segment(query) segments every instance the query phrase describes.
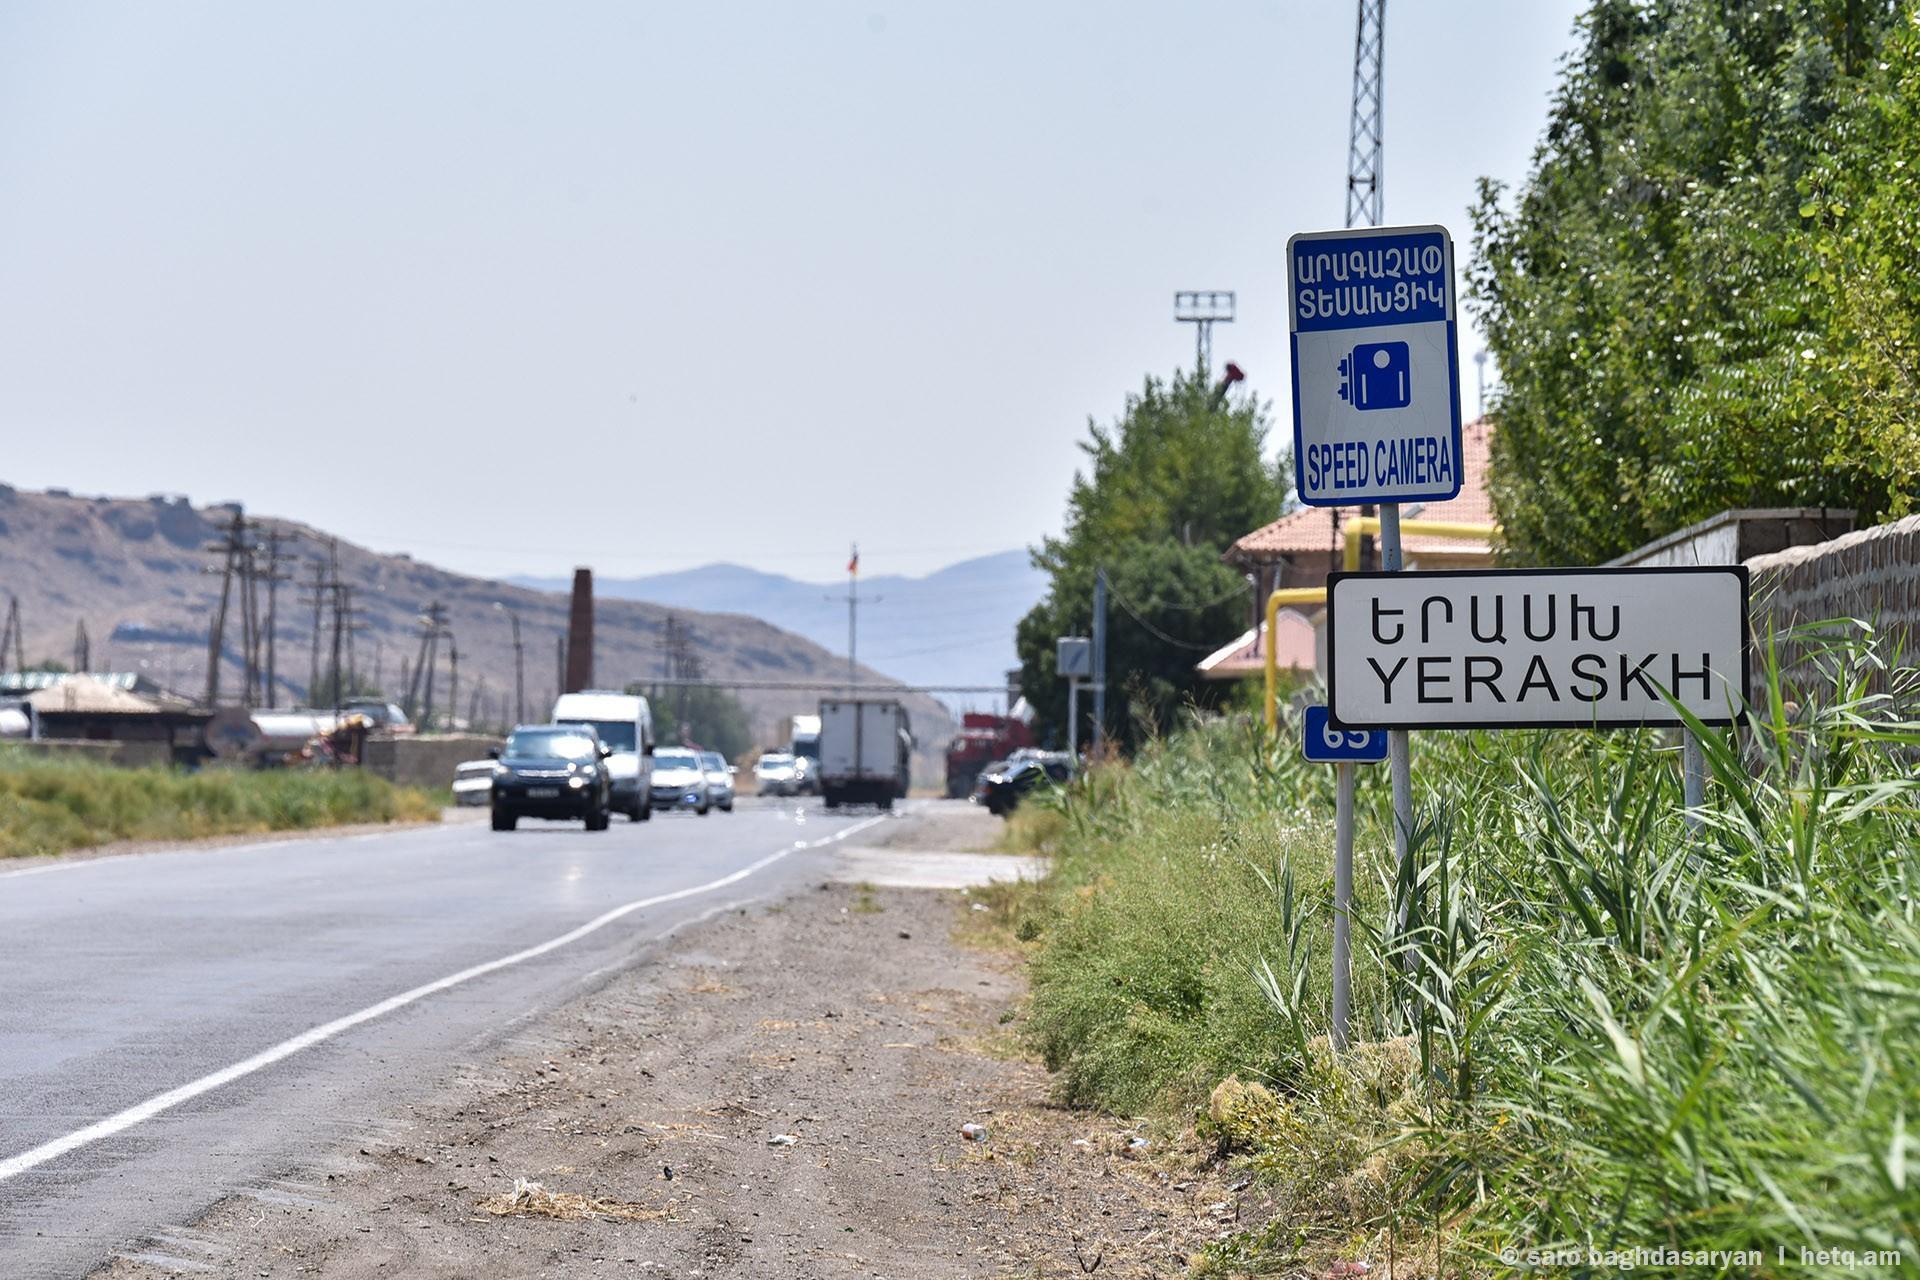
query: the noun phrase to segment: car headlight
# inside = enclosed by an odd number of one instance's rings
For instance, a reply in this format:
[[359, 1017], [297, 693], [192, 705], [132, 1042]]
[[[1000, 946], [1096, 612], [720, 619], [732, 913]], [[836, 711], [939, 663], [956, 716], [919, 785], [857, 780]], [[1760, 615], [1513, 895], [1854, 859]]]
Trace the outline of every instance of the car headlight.
[[496, 763], [492, 768], [491, 773], [492, 778], [497, 780], [511, 776], [511, 770], [503, 764]]
[[587, 778], [581, 775], [576, 774], [569, 779], [568, 784], [570, 788], [577, 789], [583, 789], [587, 784]]

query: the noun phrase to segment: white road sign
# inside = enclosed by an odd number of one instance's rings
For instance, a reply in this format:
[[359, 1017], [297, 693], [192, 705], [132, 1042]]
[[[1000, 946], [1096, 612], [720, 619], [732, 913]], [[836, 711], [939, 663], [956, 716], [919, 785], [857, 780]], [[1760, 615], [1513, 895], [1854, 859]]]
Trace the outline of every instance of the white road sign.
[[1382, 728], [1564, 727], [1607, 728], [1681, 723], [1663, 691], [1707, 724], [1730, 724], [1748, 686], [1748, 578], [1744, 565], [1653, 569], [1587, 569], [1335, 574], [1328, 591], [1328, 706], [1336, 727]]
[[1444, 227], [1420, 226], [1296, 234], [1288, 241], [1288, 259], [1296, 485], [1303, 503], [1325, 506], [1448, 500], [1461, 490], [1461, 422], [1452, 241]]

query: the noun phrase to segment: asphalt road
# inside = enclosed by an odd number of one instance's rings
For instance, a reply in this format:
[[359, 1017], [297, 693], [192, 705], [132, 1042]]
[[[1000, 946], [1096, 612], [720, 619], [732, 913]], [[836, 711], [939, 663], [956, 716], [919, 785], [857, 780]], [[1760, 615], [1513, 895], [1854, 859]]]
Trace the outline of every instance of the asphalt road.
[[470, 822], [365, 835], [262, 843], [0, 869], [0, 1277], [78, 1276], [134, 1242], [177, 1229], [225, 1194], [249, 1188], [272, 1195], [278, 1177], [346, 1140], [398, 1125], [402, 1107], [454, 1060], [511, 1037], [518, 1025], [643, 956], [683, 923], [821, 878], [836, 838], [879, 818], [825, 814], [816, 801], [742, 802], [735, 814], [671, 815], [588, 834], [576, 824], [527, 823], [510, 835]]

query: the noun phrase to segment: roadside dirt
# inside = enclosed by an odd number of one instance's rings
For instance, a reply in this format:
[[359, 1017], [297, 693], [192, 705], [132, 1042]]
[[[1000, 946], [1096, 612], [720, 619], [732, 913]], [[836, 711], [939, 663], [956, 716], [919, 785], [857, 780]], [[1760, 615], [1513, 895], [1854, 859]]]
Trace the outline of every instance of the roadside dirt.
[[[400, 1133], [385, 1133], [319, 1170], [294, 1170], [271, 1191], [225, 1198], [188, 1232], [129, 1250], [98, 1274], [117, 1280], [157, 1280], [194, 1266], [226, 1276], [426, 1276], [969, 1277], [1162, 1276], [1179, 1273], [1198, 1246], [1232, 1226], [1234, 1194], [1188, 1153], [1165, 1150], [1159, 1136], [1117, 1120], [1051, 1106], [1045, 1072], [1016, 1053], [1006, 1023], [1022, 991], [1016, 964], [957, 943], [955, 926], [971, 917], [963, 893], [823, 884], [773, 906], [717, 918], [682, 932], [668, 952], [538, 1022], [446, 1081]], [[978, 848], [993, 832], [973, 818], [889, 823], [894, 847]], [[984, 1126], [984, 1142], [962, 1136], [965, 1124]]]

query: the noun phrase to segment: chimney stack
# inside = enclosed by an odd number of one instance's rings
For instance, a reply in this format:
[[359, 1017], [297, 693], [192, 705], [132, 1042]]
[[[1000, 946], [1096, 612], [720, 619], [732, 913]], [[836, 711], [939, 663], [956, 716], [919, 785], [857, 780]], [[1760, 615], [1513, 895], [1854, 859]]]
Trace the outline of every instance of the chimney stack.
[[593, 585], [591, 568], [576, 568], [573, 584], [566, 652], [565, 692], [579, 692], [593, 686]]

